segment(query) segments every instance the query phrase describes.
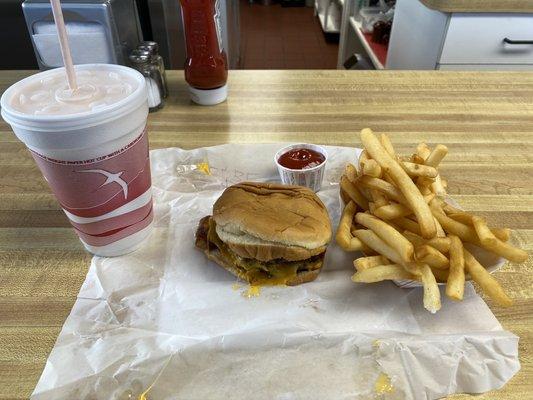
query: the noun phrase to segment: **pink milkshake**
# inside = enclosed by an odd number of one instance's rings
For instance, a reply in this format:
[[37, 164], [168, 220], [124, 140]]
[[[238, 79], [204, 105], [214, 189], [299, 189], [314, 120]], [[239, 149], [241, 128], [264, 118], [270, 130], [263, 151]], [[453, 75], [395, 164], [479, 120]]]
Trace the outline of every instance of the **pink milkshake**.
[[148, 110], [145, 78], [135, 70], [123, 66], [104, 64], [76, 65], [77, 91], [69, 89], [64, 68], [39, 73], [18, 82], [6, 90], [1, 99], [2, 116], [11, 126], [17, 137], [25, 143], [87, 250], [100, 256], [117, 256], [135, 250], [150, 233], [153, 218], [150, 171], [146, 125]]

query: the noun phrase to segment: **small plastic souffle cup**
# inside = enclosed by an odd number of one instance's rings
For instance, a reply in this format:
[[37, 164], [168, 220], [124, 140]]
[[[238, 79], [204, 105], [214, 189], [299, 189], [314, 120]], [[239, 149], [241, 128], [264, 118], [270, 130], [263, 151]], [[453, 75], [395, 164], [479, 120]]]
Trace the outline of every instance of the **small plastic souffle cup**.
[[[326, 151], [323, 147], [313, 144], [300, 143], [287, 146], [279, 150], [275, 155], [274, 160], [277, 166], [280, 177], [283, 184], [303, 186], [307, 187], [317, 193], [321, 188], [325, 171], [325, 167], [328, 160], [328, 156]], [[306, 169], [291, 169], [284, 166], [279, 163], [279, 159], [283, 154], [296, 149], [308, 149], [316, 151], [325, 157], [325, 160], [320, 164], [314, 167]]]
[[11, 104], [13, 96], [32, 82], [64, 73], [64, 67], [35, 74], [16, 83], [6, 90], [0, 100], [2, 117], [12, 128], [15, 134], [27, 147], [87, 250], [96, 255], [105, 256], [118, 256], [135, 250], [151, 232], [153, 219], [150, 166], [146, 125], [148, 110], [146, 80], [139, 72], [127, 67], [109, 64], [87, 64], [75, 66], [77, 72], [86, 70], [103, 71], [128, 77], [136, 85], [132, 92], [121, 100], [95, 110], [70, 114], [36, 115], [17, 111]]

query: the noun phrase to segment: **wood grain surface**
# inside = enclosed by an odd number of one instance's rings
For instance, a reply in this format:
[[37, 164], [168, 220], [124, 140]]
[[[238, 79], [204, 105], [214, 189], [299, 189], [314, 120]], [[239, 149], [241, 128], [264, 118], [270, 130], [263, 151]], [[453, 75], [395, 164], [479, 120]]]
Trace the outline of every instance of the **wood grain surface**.
[[[390, 135], [399, 153], [410, 152], [419, 141], [447, 144], [450, 151], [442, 166], [442, 171], [449, 183], [449, 191], [465, 209], [475, 211], [491, 221], [514, 229], [513, 240], [531, 253], [533, 247], [533, 73], [494, 73], [422, 72], [270, 71], [231, 71], [230, 76], [230, 94], [227, 102], [214, 107], [201, 107], [190, 104], [181, 71], [171, 71], [168, 75], [171, 93], [164, 109], [148, 116], [151, 148], [172, 147], [192, 148], [230, 142], [249, 143], [284, 141], [301, 141], [335, 145], [360, 146], [358, 133], [364, 126]], [[6, 123], [0, 123], [0, 399], [27, 399], [32, 392], [63, 323], [69, 313], [89, 266], [90, 256], [83, 249], [26, 149], [15, 137]], [[509, 309], [502, 309], [486, 300], [504, 328], [520, 336], [521, 371], [502, 389], [481, 395], [477, 399], [530, 399], [533, 392], [533, 264], [531, 257], [523, 265], [509, 264], [495, 274], [517, 304]], [[0, 75], [0, 92], [30, 72], [2, 71]]]
[[420, 1], [429, 8], [445, 12], [489, 12], [493, 13], [498, 12], [527, 13], [533, 13], [533, 1], [529, 0], [418, 0]]

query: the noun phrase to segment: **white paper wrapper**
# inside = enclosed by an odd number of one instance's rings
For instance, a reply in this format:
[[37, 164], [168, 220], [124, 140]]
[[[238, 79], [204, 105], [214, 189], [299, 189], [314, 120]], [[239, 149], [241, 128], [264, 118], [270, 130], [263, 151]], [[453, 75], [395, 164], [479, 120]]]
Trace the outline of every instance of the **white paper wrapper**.
[[[402, 289], [389, 282], [377, 284], [354, 284], [351, 280], [353, 255], [346, 254], [333, 245], [329, 248], [324, 269], [316, 281], [295, 287], [266, 287], [257, 297], [245, 298], [246, 286], [207, 259], [194, 246], [194, 234], [199, 218], [211, 213], [212, 204], [226, 186], [244, 180], [278, 180], [273, 154], [284, 144], [268, 145], [227, 145], [188, 151], [173, 148], [151, 152], [156, 221], [154, 233], [141, 249], [129, 255], [116, 258], [94, 257], [78, 298], [59, 336], [32, 397], [36, 400], [53, 399], [136, 399], [147, 390], [146, 399], [367, 399], [433, 399], [457, 392], [477, 393], [501, 387], [519, 370], [517, 337], [503, 329], [487, 306], [467, 283], [464, 302], [454, 303], [443, 297], [443, 309], [433, 316], [422, 308], [422, 289]], [[327, 206], [333, 221], [338, 222], [340, 211], [337, 182], [347, 161], [355, 162], [356, 152], [350, 148], [327, 147], [329, 158], [323, 189], [319, 195]], [[388, 376], [394, 389], [382, 393], [376, 382]], [[212, 176], [205, 175], [197, 168], [200, 162], [209, 162]]]

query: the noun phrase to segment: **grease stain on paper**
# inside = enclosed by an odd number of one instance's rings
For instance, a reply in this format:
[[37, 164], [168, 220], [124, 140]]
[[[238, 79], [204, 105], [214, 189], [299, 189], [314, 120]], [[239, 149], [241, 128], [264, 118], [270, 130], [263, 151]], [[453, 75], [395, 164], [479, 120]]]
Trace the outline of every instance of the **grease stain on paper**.
[[378, 377], [375, 382], [374, 386], [374, 390], [376, 394], [384, 394], [393, 392], [394, 390], [390, 377], [386, 374], [382, 372]]

